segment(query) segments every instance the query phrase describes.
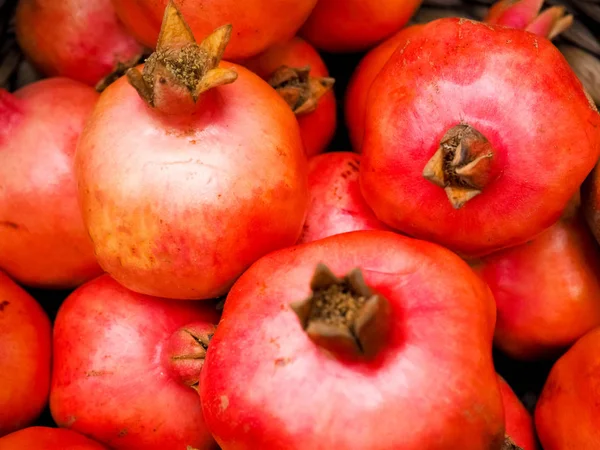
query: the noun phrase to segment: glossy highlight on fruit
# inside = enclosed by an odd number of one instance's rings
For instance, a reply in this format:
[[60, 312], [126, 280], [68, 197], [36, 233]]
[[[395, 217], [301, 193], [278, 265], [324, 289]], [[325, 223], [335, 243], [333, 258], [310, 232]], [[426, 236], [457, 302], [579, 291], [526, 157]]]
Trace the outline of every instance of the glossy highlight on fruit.
[[50, 380], [51, 346], [51, 326], [49, 318], [36, 300], [10, 279], [7, 275], [0, 271], [0, 327], [2, 340], [0, 347], [0, 436], [16, 431], [29, 425], [35, 421], [47, 403]]
[[84, 226], [77, 197], [77, 182], [75, 176], [74, 160], [77, 142], [86, 122], [98, 98], [98, 94], [90, 86], [65, 78], [47, 78], [33, 83], [11, 93], [0, 89], [0, 267], [16, 280], [26, 285], [48, 288], [69, 288], [74, 287], [102, 273], [94, 255], [92, 244]]
[[297, 121], [290, 107], [265, 81], [243, 67], [220, 61], [231, 34], [231, 26], [222, 26], [198, 45], [178, 10], [169, 7], [157, 49], [143, 67], [132, 69], [103, 92], [78, 145], [77, 173], [84, 220], [93, 241], [97, 258], [103, 269], [126, 287], [140, 293], [177, 299], [207, 299], [223, 295], [248, 266], [268, 252], [294, 244], [300, 235], [308, 204], [307, 165]]
[[360, 177], [363, 196], [378, 218], [395, 229], [413, 236], [439, 243], [464, 256], [478, 256], [529, 241], [556, 222], [569, 201], [593, 167], [600, 154], [600, 117], [586, 95], [580, 82], [558, 50], [546, 39], [524, 31], [492, 26], [463, 19], [439, 19], [424, 25], [408, 44], [395, 52], [374, 81], [369, 96]]
[[[502, 402], [491, 356], [495, 309], [489, 289], [456, 255], [434, 244], [407, 238], [388, 231], [355, 231], [278, 251], [261, 258], [235, 283], [226, 300], [221, 321], [211, 341], [201, 375], [200, 394], [207, 424], [222, 449], [372, 449], [499, 449], [505, 435]], [[359, 417], [361, 426], [349, 427]]]

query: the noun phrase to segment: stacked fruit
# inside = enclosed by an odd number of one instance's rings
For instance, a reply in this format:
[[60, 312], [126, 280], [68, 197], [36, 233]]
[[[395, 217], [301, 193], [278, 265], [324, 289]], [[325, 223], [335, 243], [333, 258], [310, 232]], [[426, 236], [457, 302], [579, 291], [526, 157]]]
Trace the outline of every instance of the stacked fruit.
[[[491, 8], [484, 23], [452, 17], [405, 27], [420, 1], [308, 0], [196, 1], [106, 0], [20, 0], [16, 12], [16, 36], [25, 55], [46, 77], [11, 93], [0, 90], [0, 449], [332, 449], [537, 449], [581, 449], [596, 449], [600, 438], [600, 364], [594, 350], [600, 343], [600, 185], [600, 114], [575, 73], [549, 39], [568, 29], [572, 19], [558, 6], [542, 11], [540, 0], [502, 1]], [[493, 347], [517, 361], [555, 361], [532, 417], [495, 365]], [[342, 103], [334, 94], [335, 82], [317, 50], [332, 53], [368, 51], [354, 70]], [[353, 151], [330, 146], [337, 129], [336, 106], [341, 105]], [[47, 305], [48, 291], [69, 290], [52, 322], [34, 296]], [[53, 424], [37, 420], [48, 404]]]

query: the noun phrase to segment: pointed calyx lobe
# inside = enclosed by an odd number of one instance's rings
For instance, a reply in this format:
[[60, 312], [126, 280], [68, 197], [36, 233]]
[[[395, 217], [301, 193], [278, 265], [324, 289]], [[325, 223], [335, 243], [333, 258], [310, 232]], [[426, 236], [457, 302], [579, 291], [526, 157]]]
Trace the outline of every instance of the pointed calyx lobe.
[[516, 444], [514, 442], [508, 435], [504, 437], [506, 438], [505, 439], [501, 450], [524, 450]]
[[286, 66], [282, 66], [271, 75], [268, 82], [288, 104], [296, 115], [300, 115], [309, 113], [315, 110], [321, 97], [331, 90], [334, 84], [335, 80], [329, 77], [314, 77], [310, 76], [310, 66], [298, 68], [294, 68]]
[[174, 3], [170, 1], [166, 9], [155, 52], [147, 59], [141, 73], [135, 68], [129, 69], [126, 74], [130, 83], [149, 106], [168, 114], [188, 113], [194, 110], [197, 101], [202, 93], [218, 86], [234, 82], [237, 78], [237, 73], [231, 69], [218, 67], [231, 35], [232, 25], [225, 25], [217, 29], [201, 43], [197, 45], [191, 30]]
[[461, 124], [450, 129], [444, 136], [437, 151], [426, 165], [423, 171], [424, 178], [445, 190], [447, 196], [453, 208], [458, 209], [462, 207], [470, 200], [481, 193], [484, 188], [491, 180], [491, 172], [494, 156], [494, 150], [488, 140], [478, 131], [469, 125]]
[[312, 295], [291, 305], [307, 335], [318, 345], [338, 358], [373, 358], [385, 344], [390, 330], [390, 305], [386, 299], [372, 290], [365, 282], [360, 268], [355, 269], [341, 279], [337, 277], [323, 264], [318, 264], [311, 282]]
[[489, 24], [506, 26], [512, 28], [525, 30], [540, 36], [552, 39], [568, 29], [573, 24], [573, 16], [566, 14], [566, 9], [561, 6], [553, 6], [540, 13], [545, 0], [501, 0], [493, 5], [488, 12], [488, 14], [484, 21]]

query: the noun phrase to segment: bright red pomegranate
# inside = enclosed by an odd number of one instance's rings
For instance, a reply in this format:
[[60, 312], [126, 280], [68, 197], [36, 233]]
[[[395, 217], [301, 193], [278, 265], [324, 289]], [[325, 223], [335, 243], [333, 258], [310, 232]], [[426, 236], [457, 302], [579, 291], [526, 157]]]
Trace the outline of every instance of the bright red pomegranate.
[[0, 450], [26, 450], [30, 449], [43, 450], [107, 450], [104, 446], [78, 433], [69, 430], [45, 427], [31, 427], [10, 434], [0, 439]]
[[309, 185], [310, 203], [302, 234], [298, 242], [303, 243], [318, 240], [326, 237], [351, 231], [366, 230], [389, 230], [389, 228], [377, 219], [363, 199], [360, 190], [358, 175], [360, 160], [360, 156], [350, 152], [333, 152], [313, 157], [309, 161]]
[[0, 270], [0, 326], [2, 341], [0, 348], [0, 436], [4, 435], [28, 426], [38, 417], [47, 402], [50, 382], [51, 341], [51, 326], [49, 318], [37, 302], [25, 291]]
[[[532, 417], [520, 400], [506, 381], [499, 375], [498, 379], [504, 407], [506, 427], [506, 436], [517, 446], [522, 450], [536, 450], [539, 448], [536, 440], [536, 436]], [[510, 447], [503, 450], [511, 450]]]
[[495, 345], [515, 359], [532, 359], [555, 356], [569, 347], [592, 328], [600, 325], [600, 253], [581, 216], [577, 216], [559, 221], [531, 242], [492, 254], [479, 263], [478, 272], [491, 289], [497, 304], [497, 318], [495, 338]]
[[[416, 237], [437, 242], [463, 255], [476, 256], [529, 241], [554, 223], [600, 156], [600, 116], [590, 102], [577, 78], [564, 58], [549, 40], [524, 31], [488, 25], [463, 19], [438, 19], [424, 25], [401, 50], [396, 51], [378, 75], [370, 89], [362, 150], [360, 180], [363, 196], [378, 218], [391, 227]], [[546, 154], [549, 148], [553, 149], [551, 158]]]
[[0, 267], [21, 283], [42, 287], [73, 287], [101, 273], [93, 253], [92, 245], [83, 223], [77, 199], [77, 188], [74, 170], [74, 157], [77, 140], [99, 96], [90, 86], [64, 78], [50, 78], [27, 85], [13, 94], [0, 89]]
[[226, 23], [233, 24], [233, 38], [225, 53], [225, 58], [234, 60], [254, 56], [275, 44], [292, 38], [311, 12], [318, 0], [246, 0], [242, 4], [235, 0], [115, 0], [114, 0], [112, 0], [118, 15], [133, 35], [146, 46], [153, 48], [157, 41], [165, 8], [169, 3], [179, 8], [188, 22], [195, 37], [199, 40], [210, 34], [214, 29]]
[[286, 101], [295, 113], [298, 120], [306, 154], [310, 157], [324, 152], [333, 137], [336, 127], [336, 101], [332, 90], [334, 79], [329, 77], [328, 69], [317, 51], [309, 44], [298, 36], [289, 41], [276, 44], [258, 56], [243, 62], [245, 66], [270, 83]]
[[316, 6], [300, 31], [300, 35], [316, 47], [331, 52], [348, 52], [365, 50], [392, 35], [405, 25], [421, 4], [421, 0], [346, 0], [342, 2], [335, 0], [319, 0]]
[[458, 256], [434, 244], [407, 238], [388, 231], [356, 231], [277, 251], [259, 260], [237, 281], [227, 298], [221, 321], [210, 344], [201, 376], [200, 391], [206, 423], [222, 449], [397, 449], [499, 449], [504, 438], [504, 420], [502, 402], [491, 356], [495, 309], [490, 291]]
[[189, 446], [201, 450], [214, 448], [214, 442], [204, 423], [200, 401], [195, 390], [206, 347], [218, 318], [213, 303], [175, 302], [134, 293], [123, 287], [106, 274], [78, 288], [62, 305], [55, 320], [53, 371], [50, 398], [51, 414], [58, 425], [84, 434], [115, 449], [140, 450], [185, 448]]
[[[354, 151], [360, 152], [364, 129], [365, 112], [368, 94], [371, 85], [379, 72], [397, 48], [408, 40], [412, 34], [419, 32], [421, 25], [413, 25], [401, 30], [368, 52], [362, 59], [352, 75], [347, 89], [345, 101], [345, 116], [352, 145]], [[492, 24], [508, 26], [512, 28], [525, 29], [538, 35], [552, 38], [564, 31], [571, 25], [573, 17], [565, 14], [564, 8], [556, 6], [547, 9], [540, 13], [544, 0], [502, 0], [491, 7], [485, 22]]]
[[65, 76], [88, 84], [94, 85], [117, 68], [119, 64], [126, 64], [130, 61], [139, 59], [143, 51], [142, 47], [127, 33], [117, 17], [110, 0], [20, 0], [16, 12], [16, 34], [20, 47], [26, 55], [44, 74], [52, 76]]
[[537, 432], [544, 450], [596, 449], [600, 440], [600, 393], [598, 389], [600, 382], [600, 354], [597, 350], [600, 346], [600, 328], [596, 328], [582, 338], [556, 362], [551, 371], [536, 406], [535, 415], [535, 423]]
[[231, 32], [231, 27], [221, 27], [198, 46], [176, 9], [167, 10], [164, 32], [157, 51], [147, 60], [142, 73], [135, 69], [128, 71], [128, 80], [122, 77], [104, 91], [78, 146], [77, 171], [85, 221], [101, 266], [123, 285], [135, 291], [156, 296], [184, 299], [201, 299], [222, 296], [250, 264], [266, 253], [295, 243], [301, 232], [308, 204], [307, 164], [296, 118], [286, 102], [262, 79], [240, 66], [218, 62]]

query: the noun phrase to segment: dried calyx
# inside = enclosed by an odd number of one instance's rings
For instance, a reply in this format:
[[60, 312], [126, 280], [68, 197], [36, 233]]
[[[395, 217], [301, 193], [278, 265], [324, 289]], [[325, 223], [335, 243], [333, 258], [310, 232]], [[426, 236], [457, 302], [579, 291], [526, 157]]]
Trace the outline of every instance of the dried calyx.
[[197, 389], [201, 370], [203, 366], [208, 346], [215, 330], [214, 326], [201, 323], [199, 324], [191, 324], [176, 331], [169, 339], [167, 350], [168, 363], [173, 373], [184, 385]]
[[326, 77], [314, 77], [310, 76], [310, 66], [298, 68], [293, 68], [286, 66], [282, 66], [273, 73], [268, 82], [288, 104], [296, 115], [300, 115], [309, 113], [315, 110], [321, 97], [331, 90], [335, 82], [334, 78]]
[[481, 193], [484, 188], [491, 180], [491, 170], [494, 157], [494, 151], [488, 140], [476, 129], [466, 124], [461, 124], [450, 129], [444, 136], [437, 151], [426, 165], [423, 171], [423, 176], [429, 181], [443, 188], [450, 202], [455, 209], [461, 208], [470, 200]]
[[503, 443], [502, 450], [524, 450], [516, 444], [514, 442], [507, 434]]
[[130, 60], [122, 62], [120, 61], [116, 64], [112, 72], [105, 77], [101, 80], [95, 85], [95, 90], [101, 93], [110, 85], [127, 73], [128, 70], [134, 67], [138, 64], [141, 63], [144, 58], [149, 55], [142, 53], [140, 53], [131, 58]]
[[361, 270], [357, 268], [341, 279], [337, 277], [323, 264], [318, 264], [311, 282], [312, 294], [304, 300], [293, 303], [291, 307], [298, 317], [304, 330], [315, 343], [336, 356], [346, 358], [370, 358], [376, 355], [385, 343], [390, 329], [390, 306], [386, 299], [372, 290], [365, 282]]
[[184, 113], [192, 111], [201, 94], [215, 87], [234, 82], [237, 78], [237, 74], [233, 69], [218, 67], [231, 35], [232, 25], [225, 25], [217, 29], [198, 45], [195, 40], [191, 30], [174, 3], [170, 1], [166, 8], [155, 52], [147, 59], [142, 72], [134, 68], [128, 70], [126, 74], [130, 83], [149, 106], [169, 114]]

